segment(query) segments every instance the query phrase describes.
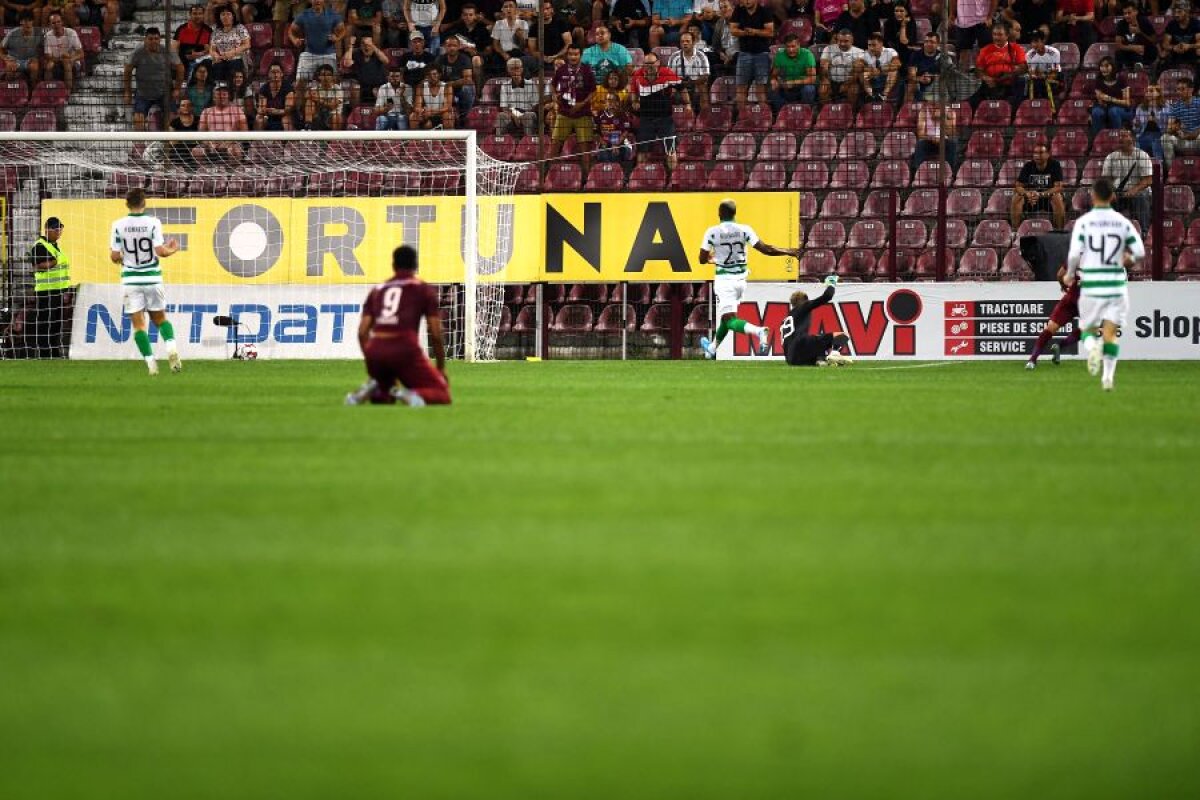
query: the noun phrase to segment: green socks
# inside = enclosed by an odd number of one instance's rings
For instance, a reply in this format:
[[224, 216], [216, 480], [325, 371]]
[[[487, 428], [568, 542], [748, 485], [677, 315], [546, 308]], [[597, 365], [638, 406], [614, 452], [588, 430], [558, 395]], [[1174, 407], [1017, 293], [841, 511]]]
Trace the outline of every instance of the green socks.
[[1119, 353], [1119, 346], [1116, 342], [1112, 343], [1105, 342], [1102, 346], [1102, 352], [1103, 356], [1114, 358], [1118, 357]]
[[715, 336], [715, 340], [718, 345], [721, 343], [729, 331], [742, 333], [746, 331], [747, 322], [736, 317], [727, 322], [722, 321], [718, 327]]
[[151, 358], [153, 355], [148, 333], [143, 330], [134, 331], [134, 339], [137, 347], [141, 355], [145, 358]]
[[161, 335], [164, 341], [167, 342], [174, 340], [175, 336], [172, 324], [168, 321], [164, 320], [158, 327]]

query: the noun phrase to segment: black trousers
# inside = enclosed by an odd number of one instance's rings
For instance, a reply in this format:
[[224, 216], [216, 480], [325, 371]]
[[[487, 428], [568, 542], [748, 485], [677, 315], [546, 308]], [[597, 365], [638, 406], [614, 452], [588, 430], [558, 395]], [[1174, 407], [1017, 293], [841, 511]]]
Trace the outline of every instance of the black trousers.
[[834, 334], [826, 333], [818, 335], [795, 335], [788, 340], [785, 345], [785, 359], [788, 364], [794, 366], [812, 366], [825, 357], [833, 345]]
[[65, 358], [64, 335], [67, 324], [67, 311], [70, 289], [59, 289], [34, 293], [35, 299], [33, 326], [33, 337], [29, 352], [30, 357], [41, 358]]

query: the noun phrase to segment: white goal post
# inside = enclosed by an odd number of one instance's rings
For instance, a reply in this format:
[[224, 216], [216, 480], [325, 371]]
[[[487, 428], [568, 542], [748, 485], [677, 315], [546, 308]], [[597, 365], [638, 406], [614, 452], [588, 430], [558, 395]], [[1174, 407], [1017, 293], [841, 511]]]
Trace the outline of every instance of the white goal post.
[[[116, 357], [125, 332], [119, 329], [119, 269], [108, 260], [108, 226], [124, 213], [124, 196], [134, 187], [146, 189], [149, 213], [162, 218], [167, 236], [180, 239], [181, 252], [163, 263], [169, 303], [184, 309], [189, 338], [178, 337], [185, 358], [225, 357], [230, 343], [253, 342], [266, 357], [334, 357], [356, 353], [347, 304], [361, 302], [369, 286], [390, 276], [392, 249], [408, 243], [419, 249], [422, 277], [438, 285], [449, 355], [469, 361], [494, 360], [504, 289], [497, 274], [504, 265], [480, 256], [481, 243], [494, 253], [511, 252], [513, 210], [509, 202], [522, 164], [494, 160], [478, 148], [475, 131], [403, 131], [171, 133], [106, 132], [0, 133], [0, 167], [7, 232], [1, 287], [10, 315], [0, 357], [54, 357], [70, 350], [72, 357]], [[59, 244], [69, 260], [70, 285], [83, 287], [57, 319], [46, 317], [44, 287], [34, 274], [34, 245], [52, 216], [65, 225]], [[246, 326], [230, 331], [211, 329], [211, 317], [229, 314], [231, 308], [244, 314]], [[70, 330], [71, 342], [54, 339], [56, 325]]]

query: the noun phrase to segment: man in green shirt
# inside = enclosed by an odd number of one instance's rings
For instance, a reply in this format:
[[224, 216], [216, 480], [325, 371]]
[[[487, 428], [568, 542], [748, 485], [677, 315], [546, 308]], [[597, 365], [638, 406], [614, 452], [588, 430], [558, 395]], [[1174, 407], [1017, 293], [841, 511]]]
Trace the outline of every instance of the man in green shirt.
[[786, 104], [797, 102], [811, 104], [815, 103], [817, 96], [816, 84], [817, 74], [814, 56], [809, 49], [800, 47], [799, 38], [793, 34], [789, 34], [784, 41], [784, 47], [776, 52], [772, 65], [770, 81], [771, 91], [769, 97], [770, 104], [776, 113]]

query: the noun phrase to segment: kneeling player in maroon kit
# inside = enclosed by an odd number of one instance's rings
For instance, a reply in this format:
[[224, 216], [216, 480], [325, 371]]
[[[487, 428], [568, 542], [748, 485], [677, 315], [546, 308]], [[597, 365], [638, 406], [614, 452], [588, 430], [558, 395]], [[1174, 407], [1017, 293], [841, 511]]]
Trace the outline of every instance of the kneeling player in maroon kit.
[[[358, 334], [370, 380], [346, 397], [346, 405], [358, 405], [368, 401], [373, 404], [393, 404], [398, 401], [410, 406], [449, 404], [451, 400], [445, 372], [445, 349], [436, 290], [417, 276], [418, 262], [416, 249], [406, 245], [396, 248], [393, 254], [394, 277], [372, 289], [364, 304]], [[428, 334], [437, 365], [435, 370], [419, 343], [419, 327], [423, 316], [427, 321]]]
[[[1070, 285], [1065, 284], [1066, 267], [1060, 267], [1057, 277], [1065, 292], [1052, 311], [1047, 323], [1036, 342], [1025, 368], [1031, 370], [1036, 368], [1037, 361], [1042, 351], [1061, 327], [1078, 319], [1078, 304], [1080, 289], [1078, 280], [1073, 280]], [[1079, 341], [1081, 333], [1077, 322], [1075, 328], [1067, 336], [1061, 346], [1056, 343], [1051, 345], [1052, 359], [1054, 364], [1059, 364], [1061, 347], [1067, 347]]]

